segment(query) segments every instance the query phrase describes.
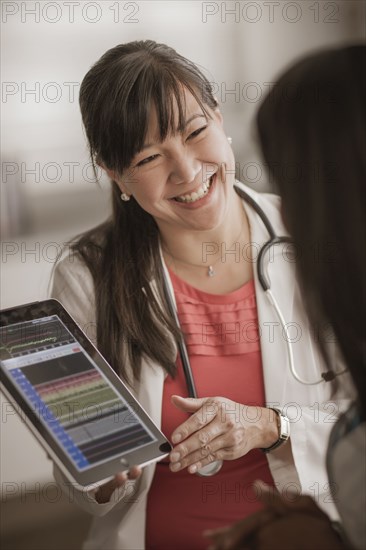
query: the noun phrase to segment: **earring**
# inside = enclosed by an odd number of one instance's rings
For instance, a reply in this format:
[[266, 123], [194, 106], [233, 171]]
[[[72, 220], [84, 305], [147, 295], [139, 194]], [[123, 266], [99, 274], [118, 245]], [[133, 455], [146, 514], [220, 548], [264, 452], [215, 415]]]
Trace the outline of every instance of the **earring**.
[[233, 138], [228, 136], [227, 139], [230, 145], [231, 145], [233, 140], [231, 139]]
[[123, 192], [121, 195], [121, 200], [125, 202], [128, 202], [130, 200], [130, 196]]

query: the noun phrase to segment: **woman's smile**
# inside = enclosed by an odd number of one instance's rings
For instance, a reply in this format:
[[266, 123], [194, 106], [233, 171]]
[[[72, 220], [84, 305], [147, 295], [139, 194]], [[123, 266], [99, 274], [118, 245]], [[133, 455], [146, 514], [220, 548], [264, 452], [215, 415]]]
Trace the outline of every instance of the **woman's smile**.
[[216, 174], [214, 174], [208, 181], [202, 184], [192, 192], [176, 196], [171, 199], [172, 200], [179, 203], [181, 207], [182, 206], [186, 208], [193, 208], [200, 207], [206, 205], [209, 199], [214, 182], [216, 178]]
[[[141, 208], [153, 216], [164, 238], [169, 238], [170, 231], [185, 231], [210, 230], [219, 226], [225, 218], [232, 219], [234, 172], [234, 157], [223, 127], [222, 115], [218, 109], [208, 109], [206, 114], [189, 91], [184, 89], [185, 121], [181, 128], [178, 127], [178, 116], [177, 107], [175, 112], [176, 130], [172, 132], [163, 140], [159, 140], [159, 128], [156, 108], [151, 110], [145, 144], [133, 161], [134, 175], [133, 182], [123, 178], [119, 181], [121, 191], [131, 196], [137, 201]], [[227, 178], [222, 176], [225, 171], [232, 176]]]

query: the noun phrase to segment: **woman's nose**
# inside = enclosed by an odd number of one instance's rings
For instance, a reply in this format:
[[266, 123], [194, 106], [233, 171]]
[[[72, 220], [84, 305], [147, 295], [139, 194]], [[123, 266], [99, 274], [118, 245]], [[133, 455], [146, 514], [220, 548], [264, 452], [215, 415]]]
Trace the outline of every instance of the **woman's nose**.
[[202, 170], [202, 166], [200, 162], [196, 159], [187, 155], [183, 155], [185, 156], [180, 156], [173, 160], [171, 168], [170, 179], [171, 182], [177, 184], [189, 183], [194, 181]]

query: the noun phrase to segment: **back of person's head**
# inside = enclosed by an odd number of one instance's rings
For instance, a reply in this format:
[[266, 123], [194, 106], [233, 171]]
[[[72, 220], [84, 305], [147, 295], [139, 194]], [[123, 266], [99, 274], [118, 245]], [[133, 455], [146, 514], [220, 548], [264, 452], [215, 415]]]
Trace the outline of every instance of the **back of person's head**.
[[314, 323], [329, 322], [332, 326], [345, 360], [353, 375], [365, 405], [366, 372], [365, 359], [365, 282], [366, 248], [365, 244], [366, 109], [365, 98], [366, 84], [366, 46], [358, 45], [340, 49], [328, 50], [309, 56], [297, 63], [282, 75], [261, 106], [257, 116], [259, 139], [265, 161], [282, 198], [283, 218], [297, 246], [297, 266], [309, 309], [310, 318]]
[[[129, 166], [133, 157], [143, 145], [152, 107], [156, 109], [161, 140], [176, 129], [176, 125], [181, 126], [184, 120], [184, 104], [183, 87], [190, 91], [205, 112], [205, 104], [213, 109], [218, 105], [212, 94], [210, 83], [195, 64], [178, 54], [173, 48], [148, 40], [121, 44], [109, 50], [96, 62], [83, 79], [80, 91], [80, 108], [93, 160], [120, 174]], [[174, 105], [178, 106], [179, 120], [174, 120]]]

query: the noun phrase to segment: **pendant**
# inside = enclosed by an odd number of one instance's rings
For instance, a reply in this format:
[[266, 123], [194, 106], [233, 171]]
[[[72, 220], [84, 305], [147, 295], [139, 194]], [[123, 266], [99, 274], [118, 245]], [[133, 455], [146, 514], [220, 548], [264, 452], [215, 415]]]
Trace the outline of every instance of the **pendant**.
[[215, 274], [214, 270], [212, 265], [211, 264], [208, 268], [207, 274], [209, 277], [213, 277]]

